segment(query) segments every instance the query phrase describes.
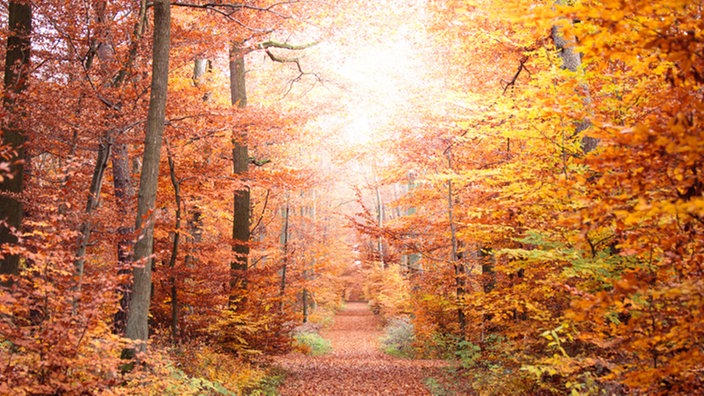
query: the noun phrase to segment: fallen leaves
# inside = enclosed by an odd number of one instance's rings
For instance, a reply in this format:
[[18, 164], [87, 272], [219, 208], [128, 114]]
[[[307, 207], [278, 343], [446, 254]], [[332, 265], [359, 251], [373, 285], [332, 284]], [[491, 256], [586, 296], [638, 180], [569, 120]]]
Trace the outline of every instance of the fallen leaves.
[[380, 322], [372, 313], [366, 303], [358, 302], [350, 302], [335, 318], [335, 324], [321, 334], [332, 342], [333, 352], [327, 355], [315, 357], [294, 353], [276, 359], [276, 363], [290, 374], [280, 390], [282, 395], [430, 395], [424, 385], [424, 380], [440, 370], [446, 363], [436, 360], [411, 360], [392, 357], [385, 354], [379, 349], [379, 338], [382, 334]]

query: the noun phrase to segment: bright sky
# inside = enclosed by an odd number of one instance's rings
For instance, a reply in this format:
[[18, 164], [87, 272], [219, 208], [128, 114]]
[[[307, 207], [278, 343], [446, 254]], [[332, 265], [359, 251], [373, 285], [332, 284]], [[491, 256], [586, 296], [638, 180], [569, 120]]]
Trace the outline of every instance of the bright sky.
[[[303, 69], [317, 74], [324, 80], [324, 84], [309, 92], [308, 82], [299, 82], [294, 89], [306, 94], [294, 94], [292, 99], [299, 102], [307, 97], [321, 107], [317, 117], [309, 122], [308, 127], [315, 131], [323, 131], [340, 144], [348, 145], [350, 149], [386, 139], [388, 133], [411, 121], [417, 113], [419, 93], [427, 95], [430, 80], [424, 77], [433, 59], [424, 48], [429, 45], [424, 20], [425, 16], [421, 4], [425, 0], [387, 0], [373, 10], [366, 9], [365, 15], [345, 14], [333, 30], [333, 34], [324, 39], [317, 45], [300, 53]], [[253, 70], [267, 66], [274, 67], [261, 53], [254, 60]], [[259, 74], [265, 86], [270, 76], [266, 74]], [[304, 35], [298, 41], [307, 42], [312, 40]], [[295, 77], [296, 71], [290, 66], [289, 71]], [[271, 95], [270, 90], [263, 95]]]
[[341, 75], [348, 81], [352, 96], [348, 106], [346, 127], [344, 131], [346, 139], [353, 143], [365, 143], [374, 137], [374, 134], [382, 132], [394, 123], [405, 118], [403, 114], [409, 105], [414, 89], [424, 82], [420, 77], [423, 72], [422, 62], [415, 57], [417, 53], [408, 42], [401, 40], [372, 47], [366, 47], [349, 57], [340, 71]]
[[[332, 62], [334, 77], [341, 88], [341, 99], [344, 103], [344, 111], [336, 115], [341, 122], [334, 123], [343, 127], [338, 133], [348, 144], [363, 144], [384, 139], [383, 133], [405, 119], [413, 96], [426, 81], [421, 77], [426, 69], [423, 51], [419, 49], [426, 40], [424, 13], [421, 6], [406, 0], [388, 0], [382, 4], [368, 7], [364, 20], [357, 20], [361, 16], [349, 16], [343, 25], [345, 30], [339, 32], [341, 42], [334, 38], [321, 56], [337, 58]], [[417, 4], [425, 1], [416, 0]]]

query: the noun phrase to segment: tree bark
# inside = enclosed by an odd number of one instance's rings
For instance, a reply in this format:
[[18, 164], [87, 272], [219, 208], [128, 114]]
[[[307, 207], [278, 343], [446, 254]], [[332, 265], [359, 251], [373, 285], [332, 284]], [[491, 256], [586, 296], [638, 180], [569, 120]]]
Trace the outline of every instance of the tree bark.
[[[114, 193], [117, 205], [119, 217], [121, 222], [130, 217], [135, 196], [135, 190], [132, 183], [128, 150], [126, 143], [116, 142], [113, 148], [112, 157], [112, 166]], [[135, 229], [127, 223], [123, 223], [118, 229], [117, 253], [118, 265], [117, 273], [120, 278], [127, 277], [131, 274], [132, 252], [132, 234]], [[124, 281], [120, 286], [120, 309], [115, 313], [113, 329], [118, 334], [124, 334], [127, 322], [127, 315], [131, 293], [131, 285]]]
[[[210, 59], [200, 58], [196, 58], [194, 61], [194, 70], [193, 81], [195, 86], [199, 86], [206, 82], [206, 75], [212, 68]], [[202, 98], [204, 102], [208, 102], [212, 96], [212, 92], [208, 90], [204, 94]]]
[[482, 274], [482, 285], [484, 293], [489, 293], [495, 288], [496, 282], [496, 275], [494, 267], [495, 261], [491, 248], [486, 248], [480, 247], [477, 251], [477, 257], [481, 264]]
[[289, 254], [289, 227], [290, 209], [288, 196], [287, 192], [286, 206], [285, 206], [283, 215], [284, 219], [284, 223], [281, 236], [281, 242], [283, 253], [283, 264], [281, 270], [281, 276], [279, 296], [280, 298], [279, 307], [279, 311], [283, 313], [284, 305], [284, 300], [286, 285], [286, 279]]
[[[30, 64], [32, 17], [31, 5], [27, 2], [10, 1], [8, 12], [8, 23], [9, 33], [8, 37], [4, 73], [4, 98], [3, 103], [5, 110], [9, 115], [9, 119], [2, 130], [2, 143], [13, 152], [7, 160], [10, 164], [10, 171], [13, 177], [3, 177], [0, 183], [0, 246], [17, 244], [23, 216], [21, 197], [23, 191], [24, 163], [27, 157], [24, 145], [26, 138], [26, 133], [21, 120], [23, 112], [17, 106], [17, 97], [26, 90], [29, 78]], [[0, 261], [0, 275], [17, 275], [19, 268], [19, 254], [5, 254]]]
[[[460, 257], [458, 249], [458, 242], [456, 230], [456, 226], [454, 222], [454, 208], [453, 197], [452, 180], [448, 180], [447, 185], [447, 189], [448, 219], [450, 228], [451, 244], [451, 259], [454, 269], [455, 276], [456, 296], [458, 305], [457, 312], [457, 319], [461, 332], [461, 336], [464, 340], [466, 325], [466, 317], [464, 311], [464, 305], [463, 301], [466, 290], [465, 291], [466, 283], [465, 278], [466, 268]], [[448, 158], [448, 166], [452, 170], [451, 152], [448, 150], [447, 154]]]
[[[559, 51], [559, 55], [563, 63], [564, 68], [574, 73], [578, 72], [582, 63], [582, 55], [575, 50], [577, 42], [575, 37], [566, 35], [562, 32], [559, 26], [554, 25], [551, 30], [551, 36], [556, 47]], [[582, 135], [581, 147], [584, 154], [588, 153], [596, 148], [598, 144], [598, 139], [586, 135]], [[589, 119], [585, 118], [576, 122], [572, 136], [577, 136], [590, 127], [591, 123]], [[579, 85], [583, 92], [583, 102], [586, 107], [591, 103], [588, 92], [588, 88], [584, 85]], [[564, 5], [566, 0], [556, 0], [555, 4], [560, 5]]]
[[[238, 289], [245, 289], [245, 272], [248, 267], [250, 228], [250, 190], [246, 186], [234, 191], [233, 224], [232, 232], [234, 257], [231, 266], [231, 277], [230, 284], [231, 292], [230, 301], [232, 302]], [[245, 81], [245, 66], [244, 55], [237, 44], [233, 44], [230, 49], [230, 82], [231, 104], [243, 109], [247, 104], [247, 99]], [[238, 136], [237, 132], [233, 132], [233, 149], [232, 153], [233, 171], [236, 177], [242, 177], [247, 172], [249, 161], [246, 131], [240, 131]]]
[[81, 234], [78, 248], [76, 254], [75, 265], [79, 289], [82, 279], [84, 270], [85, 256], [93, 226], [91, 219], [92, 212], [98, 207], [100, 194], [105, 171], [112, 148], [111, 135], [109, 131], [99, 144], [98, 154], [89, 190], [89, 194], [85, 210], [86, 218], [81, 227]]
[[[376, 206], [377, 212], [377, 220], [379, 229], [381, 233], [381, 231], [384, 225], [384, 207], [382, 199], [381, 194], [378, 178], [375, 170], [373, 170], [375, 187]], [[386, 267], [385, 260], [383, 238], [381, 235], [377, 238], [377, 249], [382, 270]]]
[[148, 337], [148, 318], [151, 293], [153, 234], [154, 229], [153, 216], [155, 205], [162, 139], [164, 129], [169, 67], [170, 27], [171, 20], [169, 0], [156, 0], [153, 5], [154, 11], [154, 36], [152, 66], [151, 90], [146, 129], [142, 169], [139, 188], [136, 227], [140, 234], [134, 249], [134, 259], [137, 264], [134, 269], [134, 277], [126, 330], [126, 336], [133, 340], [143, 341], [136, 347], [139, 352], [145, 350]]
[[175, 267], [177, 259], [180, 237], [180, 233], [182, 213], [182, 203], [180, 191], [180, 183], [176, 176], [175, 164], [170, 150], [168, 153], [168, 161], [170, 173], [170, 178], [174, 191], [176, 208], [173, 241], [172, 246], [172, 250], [168, 265], [171, 273], [169, 279], [171, 286], [171, 329], [172, 341], [175, 345], [178, 339], [177, 335], [178, 327], [178, 300], [176, 279], [175, 272]]
[[[309, 318], [309, 307], [311, 296], [307, 286], [304, 286], [302, 293], [302, 303], [303, 323], [307, 323]], [[315, 232], [317, 221], [317, 201], [318, 197], [317, 190], [313, 189], [312, 205], [310, 209], [311, 222], [310, 223], [311, 227], [310, 231]], [[306, 283], [314, 278], [315, 272], [316, 257], [313, 256], [307, 268], [304, 269], [303, 274], [303, 278]], [[325, 235], [323, 235], [319, 242], [325, 243]]]

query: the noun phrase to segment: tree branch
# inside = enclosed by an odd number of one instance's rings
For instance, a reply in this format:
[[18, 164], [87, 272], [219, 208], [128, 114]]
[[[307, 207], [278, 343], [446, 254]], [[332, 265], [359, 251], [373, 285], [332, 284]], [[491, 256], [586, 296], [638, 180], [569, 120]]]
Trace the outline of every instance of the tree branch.
[[283, 43], [270, 40], [258, 44], [256, 48], [261, 49], [277, 48], [291, 50], [303, 50], [312, 47], [320, 43], [318, 41], [300, 45], [296, 45], [288, 43]]
[[177, 1], [171, 2], [172, 6], [195, 8], [209, 10], [213, 11], [227, 17], [228, 19], [232, 19], [233, 14], [241, 10], [251, 10], [255, 11], [268, 12], [281, 18], [290, 20], [291, 16], [285, 15], [273, 9], [280, 6], [299, 3], [301, 1], [295, 0], [291, 1], [285, 1], [272, 4], [266, 7], [262, 7], [241, 3], [210, 3], [200, 4]]
[[250, 234], [253, 234], [260, 225], [264, 217], [264, 215], [266, 208], [267, 208], [270, 194], [270, 190], [268, 189], [267, 189], [263, 207], [261, 213], [257, 222], [254, 226], [250, 231]]
[[515, 86], [515, 84], [522, 71], [525, 70], [529, 73], [530, 73], [525, 65], [529, 58], [526, 56], [520, 60], [520, 62], [519, 66], [515, 74], [511, 80], [507, 82], [506, 83], [503, 88], [503, 94], [507, 94], [506, 93], [509, 87], [511, 87]]
[[283, 64], [288, 63], [296, 64], [295, 65], [299, 73], [299, 75], [290, 81], [288, 89], [285, 94], [286, 95], [292, 90], [294, 83], [299, 82], [304, 76], [313, 75], [318, 82], [322, 82], [322, 79], [315, 73], [309, 73], [304, 71], [302, 67], [300, 58], [296, 57], [283, 57], [276, 54], [272, 51], [272, 48], [284, 49], [294, 51], [303, 50], [317, 45], [320, 42], [315, 42], [299, 45], [278, 42], [269, 40], [256, 45], [255, 49], [263, 49], [271, 61]]

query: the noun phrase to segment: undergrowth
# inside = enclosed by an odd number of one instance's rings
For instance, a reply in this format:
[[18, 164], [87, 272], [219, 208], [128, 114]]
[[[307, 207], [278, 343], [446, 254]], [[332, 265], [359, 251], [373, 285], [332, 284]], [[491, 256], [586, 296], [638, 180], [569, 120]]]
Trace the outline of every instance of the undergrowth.
[[319, 334], [320, 326], [318, 325], [308, 323], [298, 327], [294, 330], [293, 343], [294, 350], [296, 350], [302, 353], [313, 356], [319, 356], [329, 353], [332, 349], [330, 341], [325, 339]]
[[137, 365], [134, 370], [125, 374], [123, 386], [111, 389], [115, 394], [122, 395], [144, 394], [149, 395], [219, 395], [229, 396], [252, 395], [276, 395], [276, 389], [283, 379], [282, 373], [272, 371], [250, 360], [239, 358], [229, 353], [221, 352], [210, 346], [201, 344], [187, 344], [175, 349], [153, 347], [149, 354], [145, 356], [141, 365]]
[[416, 352], [413, 345], [415, 341], [414, 328], [412, 322], [407, 318], [391, 318], [385, 328], [385, 334], [381, 339], [382, 350], [386, 353], [393, 356], [407, 358], [412, 358], [416, 356]]

